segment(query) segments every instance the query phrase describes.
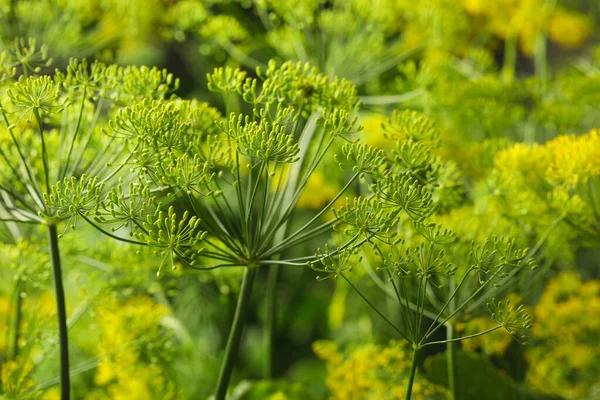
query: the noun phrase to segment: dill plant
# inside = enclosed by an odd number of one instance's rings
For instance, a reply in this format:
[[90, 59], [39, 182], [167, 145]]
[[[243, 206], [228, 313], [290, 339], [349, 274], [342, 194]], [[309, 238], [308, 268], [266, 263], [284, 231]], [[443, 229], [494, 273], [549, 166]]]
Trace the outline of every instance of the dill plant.
[[[370, 192], [335, 210], [337, 234], [343, 237], [361, 237], [364, 245], [347, 254], [330, 255], [327, 250], [317, 254], [319, 261], [310, 263], [314, 270], [324, 273], [320, 279], [341, 277], [395, 333], [413, 346], [412, 362], [405, 398], [410, 399], [418, 362], [424, 347], [443, 344], [447, 345], [449, 388], [456, 399], [454, 355], [453, 343], [480, 336], [502, 328], [519, 341], [524, 342], [523, 331], [530, 327], [530, 317], [522, 306], [513, 306], [507, 301], [493, 299], [511, 284], [513, 276], [535, 266], [532, 256], [534, 252], [516, 246], [513, 238], [488, 237], [483, 243], [471, 242], [468, 253], [461, 252], [455, 233], [431, 221], [448, 196], [444, 195], [448, 187], [444, 180], [449, 175], [443, 171], [452, 167], [434, 155], [434, 149], [439, 144], [436, 129], [432, 122], [419, 113], [407, 111], [397, 113], [382, 127], [388, 136], [396, 141], [396, 147], [385, 153], [381, 150], [379, 168], [366, 178], [370, 185]], [[363, 264], [376, 284], [397, 301], [400, 312], [400, 323], [392, 321], [350, 278], [349, 274], [358, 264]], [[461, 337], [454, 336], [455, 319], [465, 310], [475, 310], [485, 301], [495, 323], [491, 328]], [[446, 340], [436, 340], [434, 334], [445, 327], [447, 335]]]
[[[108, 66], [98, 62], [90, 64], [85, 61], [71, 60], [65, 72], [57, 71], [54, 76], [38, 75], [40, 64], [47, 65], [46, 49], [36, 50], [34, 41], [18, 41], [14, 44], [21, 47], [11, 53], [2, 52], [2, 91], [4, 95], [0, 107], [0, 112], [3, 125], [0, 147], [0, 220], [8, 224], [30, 224], [44, 226], [47, 233], [56, 297], [59, 337], [61, 399], [70, 399], [68, 332], [59, 239], [67, 228], [76, 226], [78, 213], [84, 213], [97, 207], [97, 199], [105, 182], [118, 174], [123, 165], [114, 162], [123, 160], [124, 150], [113, 147], [114, 138], [100, 132], [106, 121], [106, 116], [121, 105], [139, 97], [161, 96], [170, 90], [174, 82], [171, 76], [156, 69]], [[76, 178], [87, 175], [95, 176], [93, 183], [79, 184]], [[56, 197], [59, 192], [62, 197], [58, 203]], [[59, 233], [59, 225], [65, 226]], [[21, 74], [17, 79], [18, 66]]]
[[[225, 398], [258, 270], [267, 266], [305, 266], [308, 261], [349, 254], [367, 240], [357, 235], [324, 254], [288, 258], [288, 252], [304, 242], [331, 231], [337, 218], [323, 222], [322, 217], [353, 183], [366, 174], [375, 173], [382, 161], [380, 151], [348, 140], [359, 130], [354, 114], [358, 105], [356, 89], [350, 82], [324, 76], [308, 64], [286, 62], [279, 66], [272, 61], [266, 70], [257, 69], [255, 79], [238, 69], [218, 68], [208, 76], [209, 90], [224, 93], [228, 110], [235, 97], [250, 106], [250, 114], [232, 112], [223, 117], [206, 104], [174, 98], [137, 101], [117, 111], [111, 123], [111, 136], [130, 154], [118, 168], [129, 171], [104, 196], [94, 196], [94, 206], [89, 208], [71, 208], [70, 217], [80, 216], [110, 237], [152, 248], [161, 261], [161, 266], [180, 264], [198, 271], [243, 266], [244, 272], [236, 309], [216, 389], [216, 399]], [[347, 183], [333, 199], [298, 228], [289, 225], [310, 177], [337, 142], [348, 142], [342, 151], [350, 172]], [[49, 202], [63, 208], [69, 203], [70, 185], [81, 188], [86, 193], [100, 193], [103, 189], [99, 179], [90, 175], [73, 182], [52, 186]]]
[[[497, 326], [469, 336], [436, 341], [431, 336], [487, 289], [506, 284], [506, 278], [531, 261], [526, 250], [516, 248], [512, 240], [493, 238], [480, 245], [473, 244], [470, 264], [448, 292], [445, 288], [458, 268], [445, 260], [443, 248], [453, 244], [456, 235], [428, 221], [447, 198], [443, 195], [453, 178], [452, 165], [444, 165], [432, 154], [437, 142], [435, 127], [419, 113], [398, 113], [387, 127], [397, 146], [389, 152], [349, 139], [358, 129], [355, 116], [358, 100], [354, 86], [347, 81], [327, 78], [309, 65], [271, 62], [265, 71], [257, 69], [257, 78], [250, 78], [240, 69], [218, 68], [208, 78], [210, 90], [224, 93], [228, 110], [234, 96], [252, 107], [249, 115], [232, 112], [223, 117], [203, 103], [178, 99], [144, 99], [118, 110], [112, 119], [110, 137], [118, 140], [129, 155], [119, 166], [119, 183], [102, 195], [103, 188], [97, 177], [89, 176], [52, 186], [49, 202], [57, 207], [68, 205], [70, 187], [83, 188], [81, 193], [95, 193], [91, 208], [70, 208], [70, 217], [80, 216], [111, 237], [154, 249], [161, 262], [175, 268], [178, 263], [196, 270], [236, 267], [244, 267], [241, 289], [216, 388], [216, 399], [225, 398], [259, 266], [302, 266], [307, 264], [327, 277], [342, 277], [399, 335], [414, 346], [407, 393], [409, 399], [422, 347], [436, 344], [451, 343], [503, 328], [520, 340], [521, 330], [529, 328], [529, 317], [522, 307], [513, 307], [504, 301], [488, 303]], [[337, 162], [351, 175], [346, 184], [330, 202], [296, 230], [288, 230], [298, 202], [311, 175], [336, 142], [346, 139]], [[403, 326], [394, 325], [346, 276], [361, 260], [359, 253], [368, 251], [378, 257], [402, 312]], [[289, 258], [288, 253], [298, 245], [335, 230], [334, 239], [313, 255]], [[334, 218], [324, 223], [320, 220], [354, 182], [366, 183], [367, 193], [333, 210]], [[414, 244], [407, 244], [398, 235], [409, 222], [422, 239]]]

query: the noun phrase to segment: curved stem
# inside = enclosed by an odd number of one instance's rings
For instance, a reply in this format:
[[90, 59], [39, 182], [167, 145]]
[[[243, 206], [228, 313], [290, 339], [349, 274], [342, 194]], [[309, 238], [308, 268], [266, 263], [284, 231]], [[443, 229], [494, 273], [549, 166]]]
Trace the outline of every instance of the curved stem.
[[280, 265], [271, 265], [269, 268], [267, 284], [266, 299], [265, 341], [265, 363], [264, 378], [269, 379], [273, 377], [274, 369], [274, 356], [277, 308], [276, 306], [277, 292], [277, 285], [280, 269]]
[[409, 337], [394, 324], [374, 306], [373, 303], [368, 300], [358, 289], [342, 272], [340, 275], [361, 298], [381, 317], [385, 322], [397, 332], [405, 339], [411, 343], [412, 343]]
[[457, 389], [456, 382], [456, 345], [453, 340], [454, 338], [454, 328], [453, 324], [449, 323], [446, 328], [446, 358], [447, 364], [448, 382], [448, 386], [451, 396], [451, 400], [459, 400]]
[[[454, 321], [450, 320], [446, 327], [446, 340], [448, 341], [446, 345], [446, 356], [448, 380], [448, 386], [452, 400], [456, 400], [459, 399], [458, 394], [456, 378], [456, 345], [454, 342], [455, 336], [454, 338], [455, 330]], [[456, 306], [456, 298], [451, 295], [451, 300], [448, 305], [448, 309], [450, 313], [454, 313]], [[449, 282], [449, 288], [453, 295], [456, 291], [456, 282], [452, 276]]]
[[502, 328], [502, 325], [498, 325], [494, 327], [478, 333], [462, 337], [454, 338], [450, 340], [446, 340], [430, 342], [425, 343], [422, 347], [439, 344], [445, 344], [451, 342], [456, 342], [473, 338], [481, 336], [487, 334], [496, 330]]
[[60, 384], [61, 400], [70, 400], [70, 395], [69, 357], [68, 342], [68, 337], [66, 311], [64, 291], [58, 243], [58, 236], [56, 226], [51, 224], [47, 226], [53, 273], [54, 278], [59, 334], [60, 371]]
[[409, 377], [407, 388], [406, 396], [406, 400], [410, 400], [411, 398], [413, 385], [416, 374], [418, 359], [419, 352], [420, 348], [417, 346], [415, 346], [413, 352]]
[[222, 362], [216, 389], [215, 400], [225, 400], [229, 383], [233, 369], [235, 357], [238, 350], [243, 328], [247, 314], [253, 284], [257, 271], [257, 267], [247, 267], [244, 273], [240, 292], [229, 337], [226, 346], [224, 358]]

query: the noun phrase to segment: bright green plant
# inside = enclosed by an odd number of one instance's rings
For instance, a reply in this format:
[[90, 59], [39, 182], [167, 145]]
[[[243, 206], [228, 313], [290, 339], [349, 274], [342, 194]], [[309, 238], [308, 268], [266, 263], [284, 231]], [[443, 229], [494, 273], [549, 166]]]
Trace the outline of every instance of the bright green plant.
[[[118, 111], [111, 125], [114, 138], [120, 140], [130, 154], [122, 165], [135, 172], [101, 198], [95, 197], [93, 208], [71, 208], [71, 217], [80, 216], [110, 236], [153, 248], [157, 257], [174, 268], [177, 262], [200, 271], [226, 267], [244, 267], [241, 290], [216, 389], [217, 400], [225, 397], [249, 304], [253, 284], [259, 267], [273, 265], [305, 265], [307, 261], [348, 253], [365, 242], [358, 234], [325, 255], [287, 256], [296, 246], [316, 236], [329, 233], [336, 219], [323, 223], [320, 219], [359, 177], [375, 171], [382, 161], [379, 152], [357, 143], [345, 145], [344, 152], [352, 174], [346, 184], [332, 200], [301, 226], [292, 230], [289, 223], [309, 178], [336, 142], [345, 140], [357, 131], [355, 112], [357, 101], [355, 87], [345, 80], [329, 79], [307, 64], [285, 63], [279, 67], [273, 61], [265, 71], [257, 70], [258, 78], [249, 78], [240, 70], [218, 68], [208, 77], [210, 89], [224, 93], [229, 105], [235, 95], [252, 107], [249, 115], [231, 113], [224, 119], [213, 109], [202, 103], [177, 99], [163, 100], [143, 100]], [[64, 210], [70, 200], [71, 187], [85, 188], [82, 193], [97, 193], [102, 190], [98, 177], [89, 177], [53, 186], [48, 202]], [[119, 228], [127, 228], [132, 239], [119, 236]]]
[[[401, 323], [393, 322], [349, 279], [348, 274], [362, 259], [354, 255], [358, 249], [335, 256], [326, 252], [317, 254], [320, 263], [310, 263], [314, 269], [326, 274], [323, 278], [342, 277], [374, 311], [402, 338], [408, 341], [413, 347], [412, 365], [405, 397], [410, 398], [417, 365], [422, 348], [436, 344], [448, 344], [449, 364], [453, 365], [453, 343], [482, 335], [503, 328], [519, 341], [523, 341], [522, 331], [530, 327], [530, 318], [522, 306], [515, 307], [504, 301], [489, 300], [488, 307], [496, 324], [489, 329], [462, 337], [454, 337], [453, 330], [455, 317], [467, 308], [471, 310], [509, 284], [510, 278], [534, 263], [527, 249], [519, 249], [512, 239], [491, 237], [480, 244], [472, 242], [468, 256], [456, 259], [448, 258], [444, 249], [457, 247], [455, 233], [429, 221], [440, 205], [436, 203], [436, 191], [445, 190], [447, 185], [441, 185], [442, 170], [447, 167], [431, 153], [438, 140], [434, 125], [421, 115], [411, 112], [398, 113], [385, 128], [389, 137], [397, 140], [397, 147], [383, 158], [376, 174], [371, 175], [375, 182], [371, 186], [374, 195], [359, 198], [335, 211], [340, 236], [362, 237], [364, 243], [364, 259], [377, 263], [377, 269], [383, 272], [383, 278], [366, 262], [372, 278], [387, 291], [384, 280], [390, 282], [401, 313]], [[435, 340], [434, 334], [442, 327], [446, 328], [447, 340]], [[408, 233], [412, 224], [413, 235], [412, 239], [398, 238], [399, 232]], [[450, 367], [450, 391], [454, 392], [453, 378], [454, 368]], [[447, 196], [442, 196], [439, 201], [447, 200]]]
[[[61, 372], [61, 395], [63, 399], [69, 399], [69, 361], [65, 303], [59, 246], [58, 226], [63, 222], [68, 226], [75, 226], [77, 214], [97, 207], [95, 199], [99, 196], [104, 182], [119, 172], [123, 165], [111, 166], [117, 160], [122, 160], [123, 151], [111, 148], [114, 138], [101, 133], [107, 113], [120, 104], [129, 102], [133, 99], [168, 92], [172, 77], [159, 71], [145, 68], [128, 68], [108, 67], [100, 63], [89, 64], [85, 61], [72, 60], [66, 72], [57, 71], [55, 76], [27, 76], [27, 72], [36, 72], [32, 62], [45, 59], [45, 49], [36, 54], [35, 43], [30, 41], [31, 47], [24, 47], [17, 53], [25, 56], [21, 77], [13, 79], [16, 70], [15, 65], [23, 61], [5, 53], [2, 54], [4, 77], [2, 90], [6, 95], [0, 105], [0, 112], [4, 126], [1, 131], [0, 154], [0, 220], [11, 223], [44, 225], [47, 229], [58, 311]], [[86, 174], [97, 176], [94, 185], [77, 185], [75, 178]], [[57, 193], [64, 196], [60, 204], [53, 200]], [[58, 181], [58, 186], [51, 186]]]

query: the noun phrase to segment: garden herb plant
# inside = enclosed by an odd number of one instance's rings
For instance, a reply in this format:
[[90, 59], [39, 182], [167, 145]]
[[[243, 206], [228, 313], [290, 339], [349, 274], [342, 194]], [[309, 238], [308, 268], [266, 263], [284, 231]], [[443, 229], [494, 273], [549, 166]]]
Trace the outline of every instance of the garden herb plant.
[[[60, 363], [61, 399], [70, 399], [68, 333], [59, 244], [59, 225], [75, 226], [77, 216], [97, 207], [97, 200], [105, 183], [117, 174], [123, 165], [123, 151], [111, 146], [115, 138], [101, 133], [107, 114], [115, 108], [136, 98], [162, 94], [171, 89], [172, 77], [156, 69], [107, 66], [100, 63], [89, 64], [85, 61], [71, 60], [66, 72], [56, 71], [55, 77], [34, 74], [39, 72], [35, 62], [47, 63], [45, 49], [37, 53], [34, 41], [29, 41], [29, 47], [22, 47], [17, 53], [23, 56], [16, 59], [8, 53], [2, 53], [2, 90], [5, 95], [0, 105], [0, 112], [3, 124], [0, 148], [0, 221], [8, 223], [42, 225], [46, 227], [55, 288], [60, 346]], [[76, 179], [87, 174], [96, 178], [81, 185]], [[21, 66], [20, 75], [17, 80], [17, 66]]]
[[[445, 255], [444, 249], [455, 244], [456, 234], [429, 221], [439, 207], [436, 203], [436, 191], [445, 189], [439, 177], [445, 175], [439, 172], [447, 167], [432, 152], [438, 141], [434, 125], [422, 115], [413, 112], [397, 113], [384, 127], [389, 137], [397, 140], [396, 148], [384, 157], [377, 170], [369, 169], [373, 196], [361, 197], [334, 211], [339, 234], [343, 236], [362, 237], [365, 245], [384, 273], [384, 279], [390, 283], [401, 311], [401, 324], [394, 323], [349, 280], [348, 274], [363, 258], [352, 260], [353, 253], [346, 253], [334, 257], [325, 250], [324, 256], [317, 254], [320, 262], [309, 264], [316, 270], [327, 274], [323, 278], [342, 277], [373, 310], [402, 338], [408, 341], [413, 347], [412, 363], [405, 398], [410, 399], [420, 353], [424, 347], [437, 344], [448, 344], [450, 392], [457, 398], [453, 381], [454, 377], [453, 343], [472, 338], [503, 328], [519, 341], [525, 340], [522, 331], [530, 327], [530, 317], [522, 306], [514, 307], [507, 301], [490, 300], [487, 305], [495, 325], [489, 329], [461, 337], [454, 337], [454, 318], [466, 308], [477, 309], [477, 305], [510, 283], [510, 278], [526, 267], [535, 265], [527, 249], [517, 249], [513, 239], [492, 237], [479, 244], [473, 242], [468, 257], [458, 260], [461, 264], [453, 265]], [[406, 234], [411, 224], [416, 237], [410, 241], [397, 238], [400, 229]], [[434, 340], [433, 334], [446, 326], [447, 340]], [[383, 287], [383, 281], [367, 262], [366, 267], [371, 270], [371, 276]]]
[[[209, 270], [228, 267], [244, 267], [244, 273], [239, 298], [216, 389], [216, 399], [224, 399], [236, 356], [255, 278], [260, 266], [279, 265], [303, 266], [308, 261], [349, 253], [368, 240], [357, 234], [324, 255], [285, 258], [287, 251], [316, 236], [330, 232], [336, 219], [322, 223], [321, 218], [359, 177], [377, 168], [383, 160], [379, 151], [353, 142], [343, 147], [351, 175], [346, 184], [333, 199], [300, 227], [288, 230], [288, 224], [311, 175], [337, 141], [347, 141], [358, 129], [354, 115], [358, 102], [355, 87], [346, 80], [329, 79], [307, 64], [284, 63], [280, 67], [272, 61], [264, 72], [257, 68], [257, 78], [248, 78], [240, 69], [218, 68], [208, 78], [209, 89], [223, 93], [228, 101], [235, 95], [252, 107], [249, 115], [233, 112], [223, 118], [213, 109], [202, 103], [177, 99], [143, 100], [117, 111], [111, 124], [111, 137], [123, 144], [129, 155], [119, 169], [128, 169], [134, 173], [120, 177], [120, 184], [101, 197], [102, 186], [98, 177], [86, 176], [72, 183], [84, 193], [94, 193], [94, 206], [87, 208], [71, 208], [71, 218], [81, 216], [101, 231], [113, 237], [153, 248], [163, 262], [175, 268], [177, 263], [198, 270]], [[49, 202], [57, 207], [66, 207], [69, 203], [69, 185], [60, 183], [52, 187]], [[133, 238], [118, 237], [118, 230], [125, 227]]]
[[[583, 0], [506, 0], [501, 3], [476, 0], [222, 1], [0, 0], [0, 393], [6, 399], [106, 398], [131, 400], [205, 398], [212, 394], [243, 399], [452, 398], [469, 400], [511, 398], [594, 398], [598, 390], [598, 285], [600, 150], [598, 4]], [[165, 70], [76, 61], [70, 58], [90, 57], [110, 63], [160, 65], [183, 79], [181, 87]], [[504, 327], [521, 343], [531, 322], [528, 347], [516, 345]], [[80, 225], [89, 225], [65, 241], [57, 238]], [[54, 306], [61, 285], [67, 299]], [[237, 314], [229, 295], [239, 294]], [[319, 272], [319, 285], [307, 264]], [[61, 244], [42, 252], [48, 242]]]

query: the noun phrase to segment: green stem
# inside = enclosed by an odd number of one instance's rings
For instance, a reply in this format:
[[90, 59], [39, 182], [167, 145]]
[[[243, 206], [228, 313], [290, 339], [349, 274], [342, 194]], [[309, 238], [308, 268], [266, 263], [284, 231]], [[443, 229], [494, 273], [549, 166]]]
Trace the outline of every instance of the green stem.
[[420, 348], [417, 346], [415, 346], [413, 352], [409, 377], [406, 395], [406, 400], [410, 400], [411, 398], [413, 385], [416, 374], [417, 369], [418, 357]]
[[13, 331], [12, 346], [11, 350], [12, 352], [10, 359], [12, 360], [16, 360], [19, 350], [18, 345], [20, 338], [20, 326], [22, 315], [22, 298], [20, 294], [20, 276], [15, 285], [14, 296], [15, 306], [15, 311], [14, 318], [12, 326]]
[[253, 284], [257, 271], [257, 267], [246, 267], [244, 274], [232, 325], [225, 351], [225, 355], [222, 362], [216, 389], [215, 400], [225, 400], [229, 383], [233, 369], [235, 360], [239, 346], [243, 328], [247, 315]]
[[276, 305], [277, 293], [277, 285], [280, 269], [280, 265], [270, 265], [269, 270], [267, 283], [266, 300], [265, 340], [265, 363], [264, 378], [269, 379], [273, 377], [274, 369], [274, 352], [275, 342], [276, 320], [277, 309]]
[[56, 225], [51, 224], [47, 226], [53, 273], [54, 278], [59, 334], [60, 372], [60, 382], [61, 400], [70, 400], [70, 395], [69, 357], [67, 322], [65, 300], [58, 242], [58, 237]]
[[504, 59], [502, 71], [502, 75], [505, 81], [512, 81], [514, 77], [516, 65], [517, 57], [517, 38], [515, 34], [510, 34], [505, 40]]
[[33, 111], [38, 127], [40, 135], [42, 155], [42, 159], [43, 165], [46, 190], [47, 193], [50, 193], [50, 182], [49, 171], [48, 154], [45, 143], [43, 127], [42, 126], [42, 120], [38, 109], [36, 107]]
[[534, 59], [535, 73], [542, 83], [542, 89], [544, 93], [546, 89], [546, 85], [548, 78], [547, 51], [547, 44], [546, 35], [541, 31], [536, 38], [535, 46]]
[[446, 355], [448, 378], [448, 386], [451, 396], [451, 400], [458, 400], [459, 398], [457, 393], [456, 378], [456, 345], [453, 340], [454, 338], [454, 325], [451, 323], [449, 323], [446, 328], [446, 337], [447, 341], [446, 348]]
[[[459, 399], [456, 383], [456, 345], [454, 342], [455, 336], [454, 338], [455, 330], [454, 321], [448, 321], [446, 328], [446, 337], [447, 341], [446, 348], [447, 374], [448, 372], [448, 387], [451, 395], [451, 399], [455, 400]], [[450, 313], [455, 312], [456, 304], [456, 298], [453, 295], [448, 305], [448, 309]], [[449, 286], [450, 291], [454, 294], [456, 293], [456, 282], [454, 277], [450, 277]]]
[[430, 342], [425, 343], [422, 347], [433, 345], [442, 344], [446, 344], [449, 342], [456, 342], [473, 338], [485, 335], [498, 329], [502, 328], [502, 325], [498, 325], [494, 327], [478, 333], [462, 337], [454, 338], [450, 340], [446, 340]]
[[340, 275], [361, 298], [380, 316], [383, 320], [406, 340], [412, 343], [412, 342], [408, 336], [391, 322], [388, 318], [379, 311], [358, 289], [342, 272]]

